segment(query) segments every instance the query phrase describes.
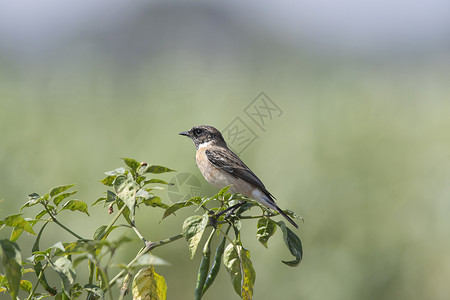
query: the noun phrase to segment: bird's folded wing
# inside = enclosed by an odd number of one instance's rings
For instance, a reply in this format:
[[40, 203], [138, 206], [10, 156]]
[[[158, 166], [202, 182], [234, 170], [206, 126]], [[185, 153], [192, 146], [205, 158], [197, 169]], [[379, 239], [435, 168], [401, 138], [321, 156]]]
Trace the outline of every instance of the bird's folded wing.
[[220, 147], [213, 147], [213, 148], [206, 150], [205, 153], [208, 159], [214, 166], [223, 170], [230, 174], [247, 182], [260, 189], [265, 193], [273, 197], [266, 189], [261, 181], [242, 161], [237, 155], [230, 150]]

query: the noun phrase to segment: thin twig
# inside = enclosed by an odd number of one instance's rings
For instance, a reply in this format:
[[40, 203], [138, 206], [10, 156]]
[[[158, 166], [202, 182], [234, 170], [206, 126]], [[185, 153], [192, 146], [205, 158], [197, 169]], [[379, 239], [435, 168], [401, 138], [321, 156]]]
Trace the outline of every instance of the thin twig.
[[108, 285], [104, 290], [105, 291], [111, 288], [116, 282], [120, 277], [122, 277], [125, 272], [127, 272], [127, 269], [133, 265], [141, 256], [157, 247], [170, 243], [179, 239], [183, 237], [182, 233], [177, 235], [157, 242], [146, 242], [146, 246], [142, 248], [131, 262], [127, 264], [126, 268], [121, 271], [112, 279], [110, 281]]
[[53, 215], [45, 202], [46, 201], [41, 201], [41, 202], [44, 206], [45, 209], [49, 215], [52, 220], [61, 227], [68, 232], [74, 236], [78, 239], [83, 240], [84, 238], [75, 233], [71, 230], [58, 221], [54, 215]]
[[39, 285], [41, 279], [44, 273], [44, 271], [47, 266], [47, 263], [41, 270], [41, 272], [39, 274], [38, 279], [32, 291], [29, 295], [27, 299], [27, 300], [31, 300], [34, 295], [34, 294], [36, 290]]

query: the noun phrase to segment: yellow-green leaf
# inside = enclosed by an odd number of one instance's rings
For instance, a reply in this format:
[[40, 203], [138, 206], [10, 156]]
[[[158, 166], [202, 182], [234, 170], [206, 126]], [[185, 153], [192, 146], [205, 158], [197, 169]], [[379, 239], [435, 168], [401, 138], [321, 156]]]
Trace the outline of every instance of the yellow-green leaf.
[[149, 173], [158, 174], [168, 172], [172, 172], [176, 170], [169, 169], [169, 168], [157, 165], [149, 165], [151, 166], [147, 166], [145, 170], [145, 173]]
[[112, 186], [114, 181], [115, 180], [117, 176], [115, 175], [111, 175], [106, 177], [100, 181], [101, 183], [108, 186]]
[[182, 202], [177, 202], [168, 207], [165, 211], [162, 218], [163, 219], [170, 215], [174, 213], [178, 210], [184, 207], [187, 207], [193, 205], [193, 203], [188, 201], [180, 201]]
[[274, 235], [275, 232], [277, 227], [276, 222], [273, 221], [269, 218], [265, 217], [258, 219], [257, 228], [257, 238], [260, 243], [265, 247], [268, 248], [267, 243], [270, 237]]
[[10, 293], [15, 300], [19, 289], [21, 277], [21, 266], [22, 262], [20, 249], [18, 245], [14, 242], [5, 239], [0, 241], [0, 246], [2, 250], [2, 258], [3, 268], [5, 271], [7, 280], [10, 288]]
[[58, 259], [51, 265], [58, 274], [62, 280], [64, 287], [65, 291], [70, 291], [70, 290], [72, 286], [75, 282], [76, 277], [76, 273], [71, 261], [65, 257], [62, 257]]
[[23, 208], [32, 206], [38, 203], [41, 198], [37, 193], [31, 193], [33, 194], [29, 194], [28, 197], [29, 200], [20, 208], [20, 210], [21, 212]]
[[192, 260], [194, 256], [198, 245], [202, 237], [204, 230], [207, 225], [208, 221], [208, 215], [204, 214], [203, 216], [196, 215], [190, 217], [185, 220], [182, 229], [182, 233], [188, 244], [191, 255]]
[[130, 172], [126, 175], [121, 175], [117, 176], [113, 183], [115, 191], [118, 197], [127, 205], [130, 210], [130, 212], [134, 213], [134, 209], [136, 201], [136, 197], [137, 187]]
[[85, 202], [78, 200], [71, 200], [69, 201], [63, 205], [62, 210], [80, 211], [88, 215], [89, 216], [87, 204]]
[[32, 287], [32, 283], [30, 281], [26, 280], [21, 280], [20, 283], [20, 289], [24, 290], [24, 291], [28, 292], [28, 295], [31, 291]]
[[226, 248], [224, 254], [223, 261], [226, 269], [230, 276], [231, 281], [236, 292], [242, 299], [247, 300], [252, 299], [254, 283], [256, 278], [256, 274], [252, 263], [250, 259], [250, 255], [249, 251], [245, 249], [240, 245], [234, 245], [230, 243]]
[[141, 164], [137, 161], [133, 159], [129, 158], [122, 158], [122, 159], [128, 167], [134, 171], [135, 172], [140, 165]]
[[20, 236], [22, 234], [23, 230], [24, 229], [16, 227], [12, 229], [10, 240], [12, 241], [16, 241]]
[[53, 199], [54, 204], [57, 206], [58, 206], [60, 202], [61, 204], [61, 201], [70, 196], [78, 192], [76, 191], [71, 191], [73, 192], [64, 193], [59, 195], [54, 198]]
[[132, 290], [133, 300], [162, 300], [166, 299], [167, 291], [167, 286], [164, 277], [156, 273], [153, 266], [141, 269], [136, 275], [133, 281], [132, 286]]
[[36, 235], [30, 223], [23, 218], [22, 219], [21, 214], [14, 214], [16, 215], [11, 215], [7, 217], [3, 220], [3, 223], [7, 226], [22, 229], [34, 235]]
[[53, 197], [57, 195], [74, 186], [76, 184], [70, 184], [72, 185], [67, 185], [55, 187], [56, 188], [51, 189], [50, 194], [49, 192], [50, 197]]

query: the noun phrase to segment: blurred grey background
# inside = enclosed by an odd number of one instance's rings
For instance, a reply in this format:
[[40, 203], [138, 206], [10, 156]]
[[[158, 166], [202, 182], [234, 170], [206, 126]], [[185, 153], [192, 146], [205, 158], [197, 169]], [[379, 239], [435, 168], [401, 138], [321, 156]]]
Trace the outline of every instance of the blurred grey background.
[[[279, 231], [265, 250], [255, 239], [256, 224], [249, 221], [244, 224], [244, 246], [250, 250], [256, 272], [255, 299], [447, 299], [450, 292], [447, 282], [450, 275], [450, 200], [450, 2], [442, 0], [420, 1], [276, 1], [149, 1], [99, 0], [95, 1], [18, 0], [0, 2], [0, 200], [1, 217], [16, 213], [31, 192], [43, 194], [56, 185], [77, 183], [78, 198], [91, 204], [106, 190], [99, 182], [107, 171], [122, 165], [119, 157], [129, 157], [166, 166], [193, 175], [202, 182], [201, 196], [216, 193], [202, 178], [195, 164], [194, 147], [190, 141], [176, 134], [198, 124], [209, 124], [223, 130], [238, 117], [257, 136], [240, 155], [277, 198], [280, 207], [293, 210], [305, 218], [299, 233], [304, 245], [304, 260], [298, 268], [285, 267], [280, 260], [290, 258]], [[168, 283], [168, 299], [192, 299], [199, 260], [189, 261], [186, 243], [179, 241], [153, 251], [173, 265], [156, 269]], [[193, 210], [159, 222], [163, 210], [141, 207], [136, 221], [148, 239], [156, 241], [179, 233], [183, 221]], [[272, 116], [262, 128], [246, 114], [246, 109], [263, 91], [283, 113]], [[87, 236], [111, 218], [104, 208], [90, 207], [91, 217], [65, 218], [64, 223]], [[224, 269], [204, 299], [238, 299]], [[43, 248], [68, 237], [53, 225], [41, 242]], [[131, 259], [140, 245], [136, 242], [120, 254], [123, 261]], [[31, 238], [24, 235], [19, 240], [25, 257], [30, 256]], [[166, 192], [160, 192], [164, 202], [171, 202]], [[2, 229], [0, 237], [8, 237], [10, 231]], [[160, 176], [169, 181], [174, 174]]]

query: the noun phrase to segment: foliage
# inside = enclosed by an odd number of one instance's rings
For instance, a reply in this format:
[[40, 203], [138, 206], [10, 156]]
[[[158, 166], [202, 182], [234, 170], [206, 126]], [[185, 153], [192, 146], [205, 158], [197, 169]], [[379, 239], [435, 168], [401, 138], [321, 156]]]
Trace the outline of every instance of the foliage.
[[[19, 211], [35, 206], [42, 207], [41, 211], [32, 218], [24, 218], [21, 213], [8, 216], [0, 221], [1, 229], [12, 228], [10, 239], [1, 240], [0, 244], [4, 274], [0, 274], [0, 291], [9, 293], [13, 299], [17, 299], [20, 290], [27, 294], [27, 299], [41, 299], [52, 295], [57, 299], [75, 299], [85, 294], [87, 299], [102, 299], [106, 297], [113, 299], [111, 288], [121, 281], [120, 300], [131, 291], [132, 299], [166, 299], [167, 287], [165, 278], [155, 272], [155, 266], [167, 264], [165, 260], [150, 254], [152, 249], [171, 243], [184, 237], [188, 245], [191, 259], [193, 259], [205, 232], [211, 229], [208, 237], [203, 245], [195, 291], [195, 299], [201, 299], [216, 278], [222, 263], [230, 276], [233, 288], [242, 299], [252, 299], [256, 273], [250, 258], [250, 251], [244, 247], [241, 238], [241, 221], [249, 219], [258, 219], [256, 236], [263, 246], [267, 248], [269, 239], [275, 234], [277, 225], [281, 230], [286, 244], [295, 260], [282, 262], [289, 266], [296, 266], [302, 258], [302, 246], [299, 238], [293, 231], [286, 227], [283, 221], [277, 222], [270, 219], [278, 214], [267, 211], [257, 203], [239, 194], [227, 194], [228, 186], [211, 197], [196, 197], [170, 205], [164, 204], [154, 191], [169, 183], [157, 178], [147, 178], [154, 175], [174, 171], [166, 167], [139, 162], [133, 159], [123, 158], [126, 166], [107, 172], [105, 177], [101, 182], [109, 188], [103, 196], [91, 205], [103, 204], [112, 214], [115, 206], [118, 210], [109, 223], [96, 229], [91, 238], [83, 237], [60, 222], [64, 213], [83, 213], [89, 216], [88, 205], [80, 200], [70, 199], [77, 191], [69, 191], [74, 185], [57, 186], [42, 196], [35, 193], [29, 195], [28, 200]], [[158, 242], [153, 242], [146, 239], [135, 225], [135, 209], [142, 205], [162, 209], [162, 219], [169, 217], [179, 210], [194, 206], [202, 210], [204, 214], [190, 216], [184, 221], [181, 233]], [[110, 267], [113, 263], [115, 251], [133, 240], [125, 236], [114, 240], [108, 239], [111, 232], [119, 226], [115, 224], [122, 216], [127, 224], [121, 226], [132, 230], [144, 244], [128, 264], [119, 263], [122, 270], [110, 278]], [[45, 235], [46, 226], [52, 221], [68, 233], [67, 241], [58, 242], [46, 249], [40, 249], [40, 241]], [[24, 230], [35, 237], [32, 249], [32, 256], [23, 261], [21, 250], [17, 242]], [[50, 286], [45, 275], [52, 272], [57, 274], [61, 281], [59, 288]], [[78, 270], [84, 267], [90, 272], [88, 282], [81, 282], [77, 277]], [[256, 207], [262, 208], [262, 215], [241, 215]], [[218, 238], [219, 242], [212, 257], [211, 245], [214, 238]], [[34, 282], [22, 279], [26, 273], [35, 275]], [[300, 218], [291, 211], [286, 211], [290, 216]], [[233, 229], [234, 239], [228, 234]]]

